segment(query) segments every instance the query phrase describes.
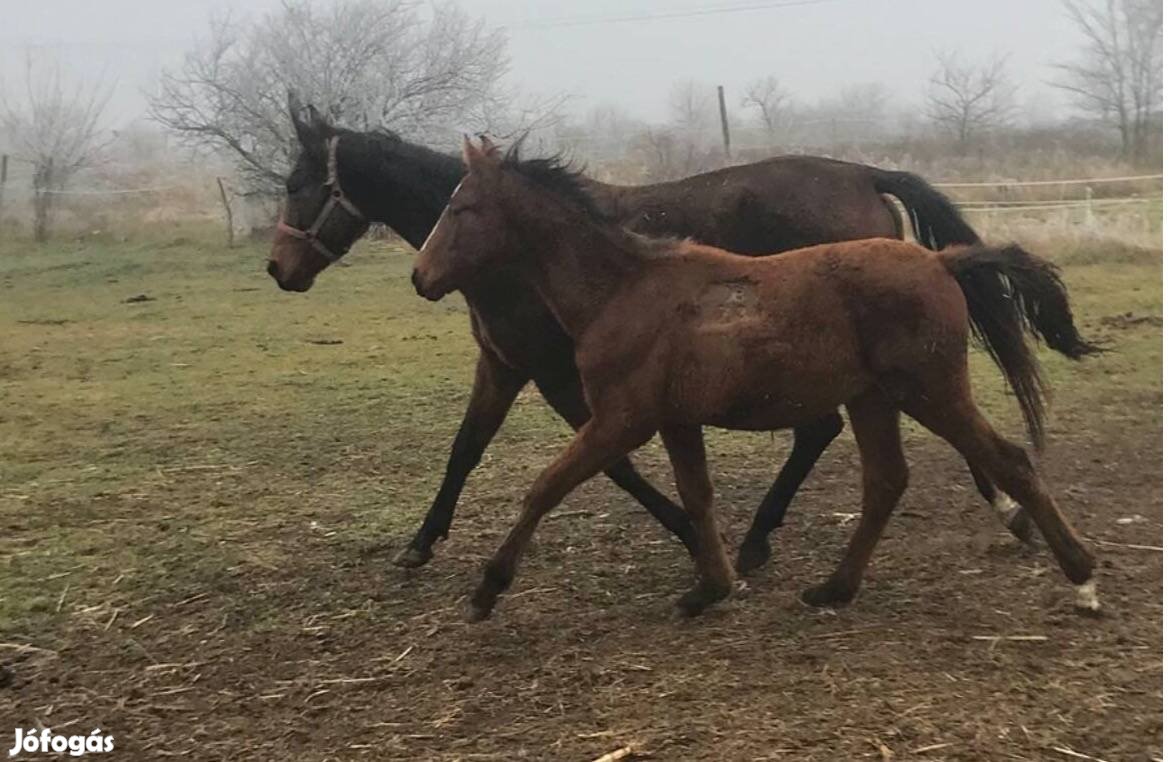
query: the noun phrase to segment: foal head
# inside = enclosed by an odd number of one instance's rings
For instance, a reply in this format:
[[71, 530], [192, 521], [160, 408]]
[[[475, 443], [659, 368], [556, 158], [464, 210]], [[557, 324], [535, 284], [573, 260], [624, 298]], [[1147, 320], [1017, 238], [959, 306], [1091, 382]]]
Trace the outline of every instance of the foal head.
[[290, 112], [300, 146], [299, 156], [285, 182], [286, 194], [266, 270], [283, 290], [306, 292], [312, 285], [317, 274], [342, 256], [368, 230], [369, 222], [343, 191], [337, 173], [337, 153], [340, 135], [312, 106], [308, 106], [308, 120], [302, 118], [300, 105], [290, 93], [289, 102]]
[[463, 158], [467, 171], [416, 258], [412, 279], [418, 294], [435, 301], [451, 292], [471, 285], [476, 275], [519, 259], [531, 247], [522, 237], [536, 225], [546, 229], [573, 225], [573, 217], [568, 207], [573, 205], [594, 219], [603, 217], [579, 179], [580, 175], [556, 158], [519, 159], [518, 144], [504, 155], [484, 136], [479, 146], [464, 138]]

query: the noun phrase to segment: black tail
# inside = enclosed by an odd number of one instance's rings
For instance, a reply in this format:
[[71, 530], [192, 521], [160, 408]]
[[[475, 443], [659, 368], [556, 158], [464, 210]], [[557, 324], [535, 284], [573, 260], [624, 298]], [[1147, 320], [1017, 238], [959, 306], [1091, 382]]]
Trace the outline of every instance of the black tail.
[[982, 242], [978, 235], [966, 222], [960, 212], [948, 198], [919, 176], [906, 172], [884, 170], [872, 168], [875, 191], [895, 196], [906, 208], [915, 237], [922, 245], [939, 252], [947, 246], [958, 244], [972, 245]]
[[1080, 335], [1074, 323], [1066, 288], [1055, 264], [1028, 253], [1016, 245], [993, 247], [979, 245], [953, 249], [942, 254], [943, 262], [960, 286], [966, 298], [970, 323], [977, 338], [1005, 375], [1020, 405], [1032, 440], [1037, 447], [1042, 445], [1045, 387], [1037, 360], [1026, 338], [1028, 333], [1067, 357], [1077, 359], [1101, 351]]

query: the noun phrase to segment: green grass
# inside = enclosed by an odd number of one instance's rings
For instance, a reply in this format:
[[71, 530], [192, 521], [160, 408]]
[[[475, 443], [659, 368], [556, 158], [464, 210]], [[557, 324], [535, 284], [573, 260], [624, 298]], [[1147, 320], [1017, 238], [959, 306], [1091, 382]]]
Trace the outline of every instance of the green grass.
[[[177, 234], [129, 242], [98, 239], [38, 246], [12, 239], [0, 243], [0, 630], [47, 642], [79, 616], [97, 626], [130, 601], [179, 599], [210, 590], [231, 590], [234, 568], [290, 566], [305, 534], [320, 533], [331, 542], [371, 542], [406, 533], [430, 503], [464, 406], [476, 352], [461, 299], [454, 297], [436, 305], [415, 297], [408, 281], [410, 256], [387, 245], [364, 244], [305, 296], [280, 293], [263, 272], [263, 242], [228, 251], [215, 242]], [[1161, 253], [1125, 251], [1121, 257], [1072, 258], [1065, 272], [1086, 334], [1108, 338], [1114, 352], [1079, 366], [1044, 356], [1056, 397], [1053, 417], [1057, 429], [1061, 407], [1092, 405], [1119, 416], [1147, 415], [1161, 395]], [[479, 499], [510, 499], [566, 441], [567, 429], [535, 395], [524, 394], [470, 486]], [[1017, 434], [1019, 418], [996, 372], [981, 355], [974, 362], [981, 399], [994, 417]], [[717, 466], [755, 448], [769, 435], [711, 432]], [[1115, 395], [1119, 386], [1148, 397], [1149, 408], [1131, 409], [1132, 394]], [[652, 444], [646, 458], [662, 457]], [[125, 302], [142, 293], [150, 301]]]

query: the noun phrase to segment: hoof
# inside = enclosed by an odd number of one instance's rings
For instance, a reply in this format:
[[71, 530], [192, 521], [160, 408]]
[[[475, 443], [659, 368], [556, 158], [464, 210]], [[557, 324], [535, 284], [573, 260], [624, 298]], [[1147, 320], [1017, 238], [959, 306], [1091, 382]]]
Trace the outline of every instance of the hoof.
[[468, 622], [473, 623], [482, 621], [490, 617], [495, 605], [497, 601], [497, 593], [484, 589], [482, 586], [475, 591], [470, 600], [466, 618]]
[[1075, 586], [1075, 608], [1078, 613], [1089, 616], [1102, 616], [1102, 608], [1097, 595], [1095, 579], [1091, 579], [1083, 584]]
[[807, 589], [800, 596], [802, 602], [808, 606], [817, 607], [828, 607], [848, 605], [856, 595], [856, 589], [850, 589], [843, 584], [834, 580], [830, 579], [824, 583]]
[[753, 541], [747, 538], [740, 547], [735, 565], [736, 571], [741, 575], [746, 575], [758, 569], [768, 561], [771, 554], [771, 549], [766, 539], [759, 541]]
[[678, 598], [676, 605], [679, 614], [685, 618], [691, 618], [700, 614], [711, 605], [727, 597], [730, 593], [730, 586], [722, 587], [700, 583]]
[[468, 606], [465, 619], [468, 623], [475, 624], [486, 620], [491, 616], [493, 609], [493, 605], [482, 606], [473, 603]]
[[429, 548], [420, 549], [413, 546], [408, 546], [400, 552], [393, 558], [392, 563], [396, 566], [404, 568], [417, 568], [423, 566], [433, 558], [433, 551]]
[[1034, 523], [1029, 516], [1020, 506], [1016, 506], [1011, 513], [1004, 517], [1006, 525], [1010, 532], [1021, 542], [1032, 547], [1036, 544]]

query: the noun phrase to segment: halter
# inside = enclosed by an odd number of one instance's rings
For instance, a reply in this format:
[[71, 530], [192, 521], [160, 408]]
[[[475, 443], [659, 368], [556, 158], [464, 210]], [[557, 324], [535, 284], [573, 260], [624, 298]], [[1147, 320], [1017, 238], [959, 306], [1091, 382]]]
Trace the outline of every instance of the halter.
[[337, 252], [332, 251], [317, 235], [325, 225], [335, 209], [339, 207], [360, 223], [368, 223], [367, 219], [361, 212], [345, 195], [341, 188], [337, 173], [337, 145], [340, 137], [335, 135], [327, 139], [327, 177], [323, 185], [331, 190], [329, 196], [313, 223], [307, 230], [294, 227], [286, 223], [281, 216], [276, 225], [277, 230], [300, 240], [308, 241], [315, 250], [331, 262], [337, 262], [348, 250], [347, 246]]

